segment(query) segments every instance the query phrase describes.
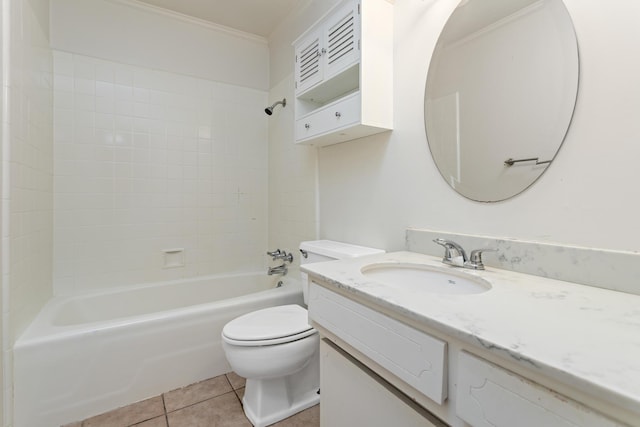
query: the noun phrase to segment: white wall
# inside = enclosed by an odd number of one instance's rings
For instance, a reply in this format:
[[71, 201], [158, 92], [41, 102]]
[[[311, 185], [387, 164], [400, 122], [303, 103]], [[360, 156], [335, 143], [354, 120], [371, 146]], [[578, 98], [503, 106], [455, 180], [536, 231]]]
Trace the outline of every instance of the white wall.
[[316, 239], [318, 226], [316, 197], [317, 191], [317, 153], [315, 148], [291, 144], [294, 132], [293, 126], [289, 126], [293, 120], [293, 80], [291, 75], [270, 90], [270, 102], [286, 97], [288, 103], [285, 108], [277, 107], [269, 118], [269, 212], [268, 239], [270, 251], [279, 248], [293, 253], [296, 261], [293, 265], [297, 267], [299, 259], [299, 242]]
[[[553, 164], [535, 185], [515, 198], [495, 204], [475, 203], [457, 194], [444, 182], [431, 159], [423, 123], [423, 98], [429, 58], [441, 29], [456, 4], [456, 0], [395, 1], [395, 53], [394, 68], [395, 128], [393, 132], [319, 149], [320, 237], [353, 242], [393, 250], [404, 249], [405, 227], [419, 227], [463, 233], [509, 237], [591, 247], [632, 251], [637, 250], [640, 233], [637, 223], [640, 207], [633, 185], [639, 181], [640, 135], [640, 92], [637, 77], [640, 73], [640, 59], [631, 53], [637, 51], [637, 18], [640, 14], [640, 3], [618, 0], [604, 3], [594, 0], [564, 0], [576, 28], [580, 51], [581, 71], [578, 100], [573, 122], [565, 142]], [[293, 70], [291, 56], [288, 67]]]
[[10, 426], [12, 421], [13, 385], [13, 344], [52, 293], [52, 210], [53, 206], [52, 187], [53, 152], [52, 105], [52, 60], [48, 37], [49, 5], [47, 0], [14, 1], [4, 0], [2, 6], [2, 176], [2, 317], [3, 400], [4, 413], [2, 426]]
[[268, 90], [268, 48], [265, 39], [236, 31], [229, 31], [204, 22], [180, 16], [131, 0], [51, 0], [51, 45], [54, 49], [107, 59], [119, 62], [188, 75], [231, 84], [264, 90]]

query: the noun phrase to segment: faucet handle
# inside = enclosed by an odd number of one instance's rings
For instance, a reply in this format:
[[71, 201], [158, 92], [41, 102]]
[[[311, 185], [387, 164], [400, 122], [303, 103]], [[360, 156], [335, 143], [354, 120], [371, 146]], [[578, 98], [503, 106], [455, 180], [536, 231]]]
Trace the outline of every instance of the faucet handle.
[[283, 253], [282, 252], [280, 249], [276, 249], [275, 251], [267, 251], [266, 253], [267, 255], [272, 257], [274, 261], [275, 260], [276, 260], [279, 255]]
[[480, 270], [484, 270], [484, 265], [482, 259], [482, 252], [497, 252], [497, 249], [493, 248], [482, 248], [478, 249], [472, 250], [470, 254], [469, 259], [464, 266], [468, 268]]
[[285, 251], [284, 251], [279, 254], [273, 256], [273, 258], [274, 260], [279, 259], [281, 259], [287, 262], [292, 263], [293, 261], [293, 255], [292, 253], [288, 253]]

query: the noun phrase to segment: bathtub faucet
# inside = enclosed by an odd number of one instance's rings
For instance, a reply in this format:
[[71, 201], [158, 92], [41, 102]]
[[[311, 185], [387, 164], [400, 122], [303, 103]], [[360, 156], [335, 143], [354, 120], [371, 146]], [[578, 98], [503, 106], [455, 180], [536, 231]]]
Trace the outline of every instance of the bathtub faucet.
[[279, 274], [286, 275], [288, 270], [285, 264], [283, 263], [284, 264], [274, 267], [269, 267], [268, 270], [267, 274], [270, 275]]
[[292, 263], [293, 261], [293, 257], [292, 253], [288, 253], [285, 251], [281, 251], [280, 249], [276, 249], [276, 251], [267, 252], [267, 255], [272, 257], [273, 260], [282, 259], [287, 262]]

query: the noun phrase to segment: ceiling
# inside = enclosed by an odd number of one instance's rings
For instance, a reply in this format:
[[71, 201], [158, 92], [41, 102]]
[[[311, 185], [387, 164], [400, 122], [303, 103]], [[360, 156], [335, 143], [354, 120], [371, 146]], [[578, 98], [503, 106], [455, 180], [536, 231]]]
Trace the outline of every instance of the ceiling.
[[294, 7], [299, 0], [140, 0], [142, 2], [221, 25], [264, 37], [268, 37], [278, 24]]

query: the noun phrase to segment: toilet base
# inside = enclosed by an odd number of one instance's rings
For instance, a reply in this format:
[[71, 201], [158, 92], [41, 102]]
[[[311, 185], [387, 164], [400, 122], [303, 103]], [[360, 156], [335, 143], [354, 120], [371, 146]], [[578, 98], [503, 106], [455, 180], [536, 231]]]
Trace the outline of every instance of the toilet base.
[[289, 376], [269, 379], [246, 379], [245, 392], [242, 402], [245, 414], [254, 427], [264, 427], [275, 423], [319, 403], [320, 399], [319, 388], [319, 364], [318, 351], [305, 368]]

